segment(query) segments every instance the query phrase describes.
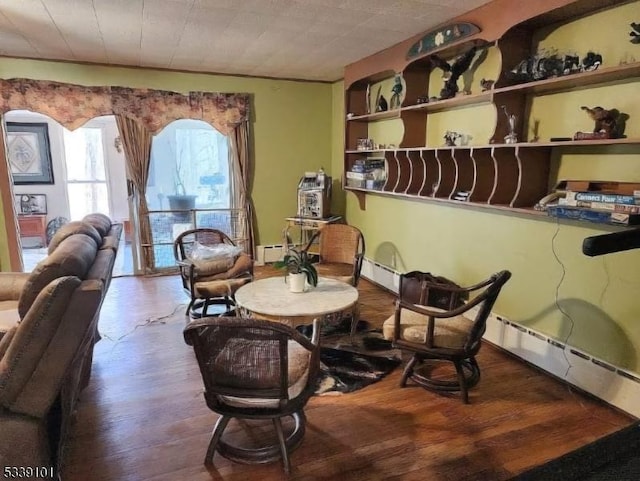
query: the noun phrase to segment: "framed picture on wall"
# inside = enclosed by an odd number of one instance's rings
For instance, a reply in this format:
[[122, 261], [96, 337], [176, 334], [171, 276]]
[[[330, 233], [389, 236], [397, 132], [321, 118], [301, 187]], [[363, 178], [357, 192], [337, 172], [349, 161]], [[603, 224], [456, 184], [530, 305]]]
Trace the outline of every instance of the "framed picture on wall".
[[41, 184], [54, 184], [54, 179], [47, 123], [35, 123], [7, 122], [7, 155], [14, 185]]
[[47, 209], [46, 194], [15, 194], [15, 204], [17, 213], [21, 215], [38, 214], [47, 214]]

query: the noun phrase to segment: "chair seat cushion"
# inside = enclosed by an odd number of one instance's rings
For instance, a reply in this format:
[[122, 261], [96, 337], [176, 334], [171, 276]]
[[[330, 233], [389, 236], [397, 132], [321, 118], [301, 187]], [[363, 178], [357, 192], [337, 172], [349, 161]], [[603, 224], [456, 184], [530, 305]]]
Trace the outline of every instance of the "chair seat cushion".
[[198, 260], [192, 260], [195, 267], [195, 274], [198, 278], [203, 277], [214, 276], [228, 271], [235, 264], [235, 259], [230, 257], [223, 258]]
[[228, 296], [232, 296], [238, 288], [250, 282], [251, 278], [244, 278], [225, 279], [217, 280], [212, 280], [200, 282], [196, 282], [194, 285], [195, 297], [200, 298], [211, 298]]
[[350, 264], [322, 262], [313, 265], [315, 266], [319, 276], [333, 279], [348, 283], [348, 284], [353, 285], [354, 281], [353, 271], [354, 267]]
[[[435, 318], [434, 337], [434, 346], [443, 348], [458, 349], [463, 348], [474, 324], [472, 320], [464, 316], [461, 315], [449, 318]], [[428, 317], [407, 309], [402, 309], [400, 319], [400, 329], [399, 338], [409, 342], [424, 343], [426, 338]], [[384, 321], [383, 326], [383, 335], [385, 339], [392, 340], [394, 331], [394, 324], [395, 314]], [[428, 306], [427, 309], [437, 312], [445, 312], [444, 310]]]
[[214, 274], [210, 272], [220, 268], [220, 266], [213, 266], [205, 271], [199, 271], [196, 265], [196, 270], [197, 282], [211, 281], [216, 280], [221, 280], [238, 277], [246, 274], [250, 274], [253, 270], [253, 260], [248, 254], [244, 253], [239, 255], [228, 269]]
[[[288, 340], [288, 393], [289, 399], [294, 399], [303, 391], [307, 383], [311, 353], [296, 341]], [[234, 339], [229, 342], [228, 348], [232, 359], [226, 361], [239, 368], [243, 373], [238, 376], [240, 380], [245, 377], [248, 370], [258, 371], [259, 367], [250, 365], [255, 358], [250, 351], [254, 349], [251, 342], [262, 342]], [[219, 396], [220, 400], [231, 406], [243, 408], [279, 408], [279, 399], [253, 398], [244, 398], [232, 396]], [[227, 376], [233, 373], [233, 369], [226, 366], [224, 370]], [[268, 386], [260, 386], [261, 382], [256, 382], [256, 387], [270, 387]]]

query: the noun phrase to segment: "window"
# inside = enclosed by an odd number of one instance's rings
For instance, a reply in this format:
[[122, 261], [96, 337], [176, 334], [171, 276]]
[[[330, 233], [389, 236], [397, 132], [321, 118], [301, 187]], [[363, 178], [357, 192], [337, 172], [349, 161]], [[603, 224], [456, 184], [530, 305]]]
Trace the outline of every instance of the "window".
[[72, 219], [80, 219], [89, 213], [98, 212], [110, 215], [109, 200], [102, 133], [101, 128], [80, 128], [72, 132], [66, 129], [64, 131], [64, 142], [68, 197], [69, 201], [69, 212]]
[[234, 238], [235, 234], [235, 217], [231, 210], [233, 206], [228, 145], [228, 139], [207, 123], [199, 120], [182, 119], [173, 122], [153, 137], [146, 197], [150, 211], [156, 211], [149, 215], [154, 256], [154, 268], [159, 269], [174, 266], [173, 241], [181, 232], [194, 227], [209, 227], [221, 230]]
[[175, 196], [192, 196], [193, 204], [191, 208], [206, 209], [226, 209], [231, 207], [228, 148], [227, 138], [205, 122], [185, 119], [173, 122], [153, 138], [151, 153], [150, 169], [147, 190], [147, 200], [151, 210], [169, 210], [174, 208], [170, 203]]

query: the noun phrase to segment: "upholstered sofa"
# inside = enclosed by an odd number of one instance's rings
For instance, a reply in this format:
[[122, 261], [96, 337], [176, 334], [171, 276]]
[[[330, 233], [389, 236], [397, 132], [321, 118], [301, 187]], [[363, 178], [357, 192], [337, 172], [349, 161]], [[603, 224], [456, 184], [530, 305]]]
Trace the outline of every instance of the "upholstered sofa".
[[41, 261], [31, 273], [0, 273], [0, 434], [0, 466], [52, 467], [59, 472], [69, 426], [79, 393], [89, 381], [94, 345], [99, 338], [97, 326], [100, 308], [109, 286], [122, 228], [122, 224], [113, 224], [109, 218], [101, 214], [92, 214], [79, 221], [71, 222], [60, 228], [50, 242], [47, 257]]

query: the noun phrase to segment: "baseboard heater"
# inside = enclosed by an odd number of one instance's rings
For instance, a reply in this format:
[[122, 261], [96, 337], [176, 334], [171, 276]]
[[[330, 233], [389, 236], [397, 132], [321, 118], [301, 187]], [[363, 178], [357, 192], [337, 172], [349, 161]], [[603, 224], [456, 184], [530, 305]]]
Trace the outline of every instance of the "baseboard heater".
[[256, 259], [255, 264], [259, 266], [263, 266], [266, 264], [275, 262], [279, 260], [283, 257], [284, 253], [282, 244], [278, 244], [276, 245], [260, 245], [256, 247]]
[[[637, 401], [640, 397], [640, 376], [636, 374], [595, 357], [579, 349], [549, 337], [542, 333], [519, 324], [493, 312], [488, 319], [484, 340], [503, 349], [558, 378], [640, 419], [640, 405]], [[360, 275], [397, 295], [400, 273], [365, 257]], [[468, 312], [475, 316], [475, 308]]]

